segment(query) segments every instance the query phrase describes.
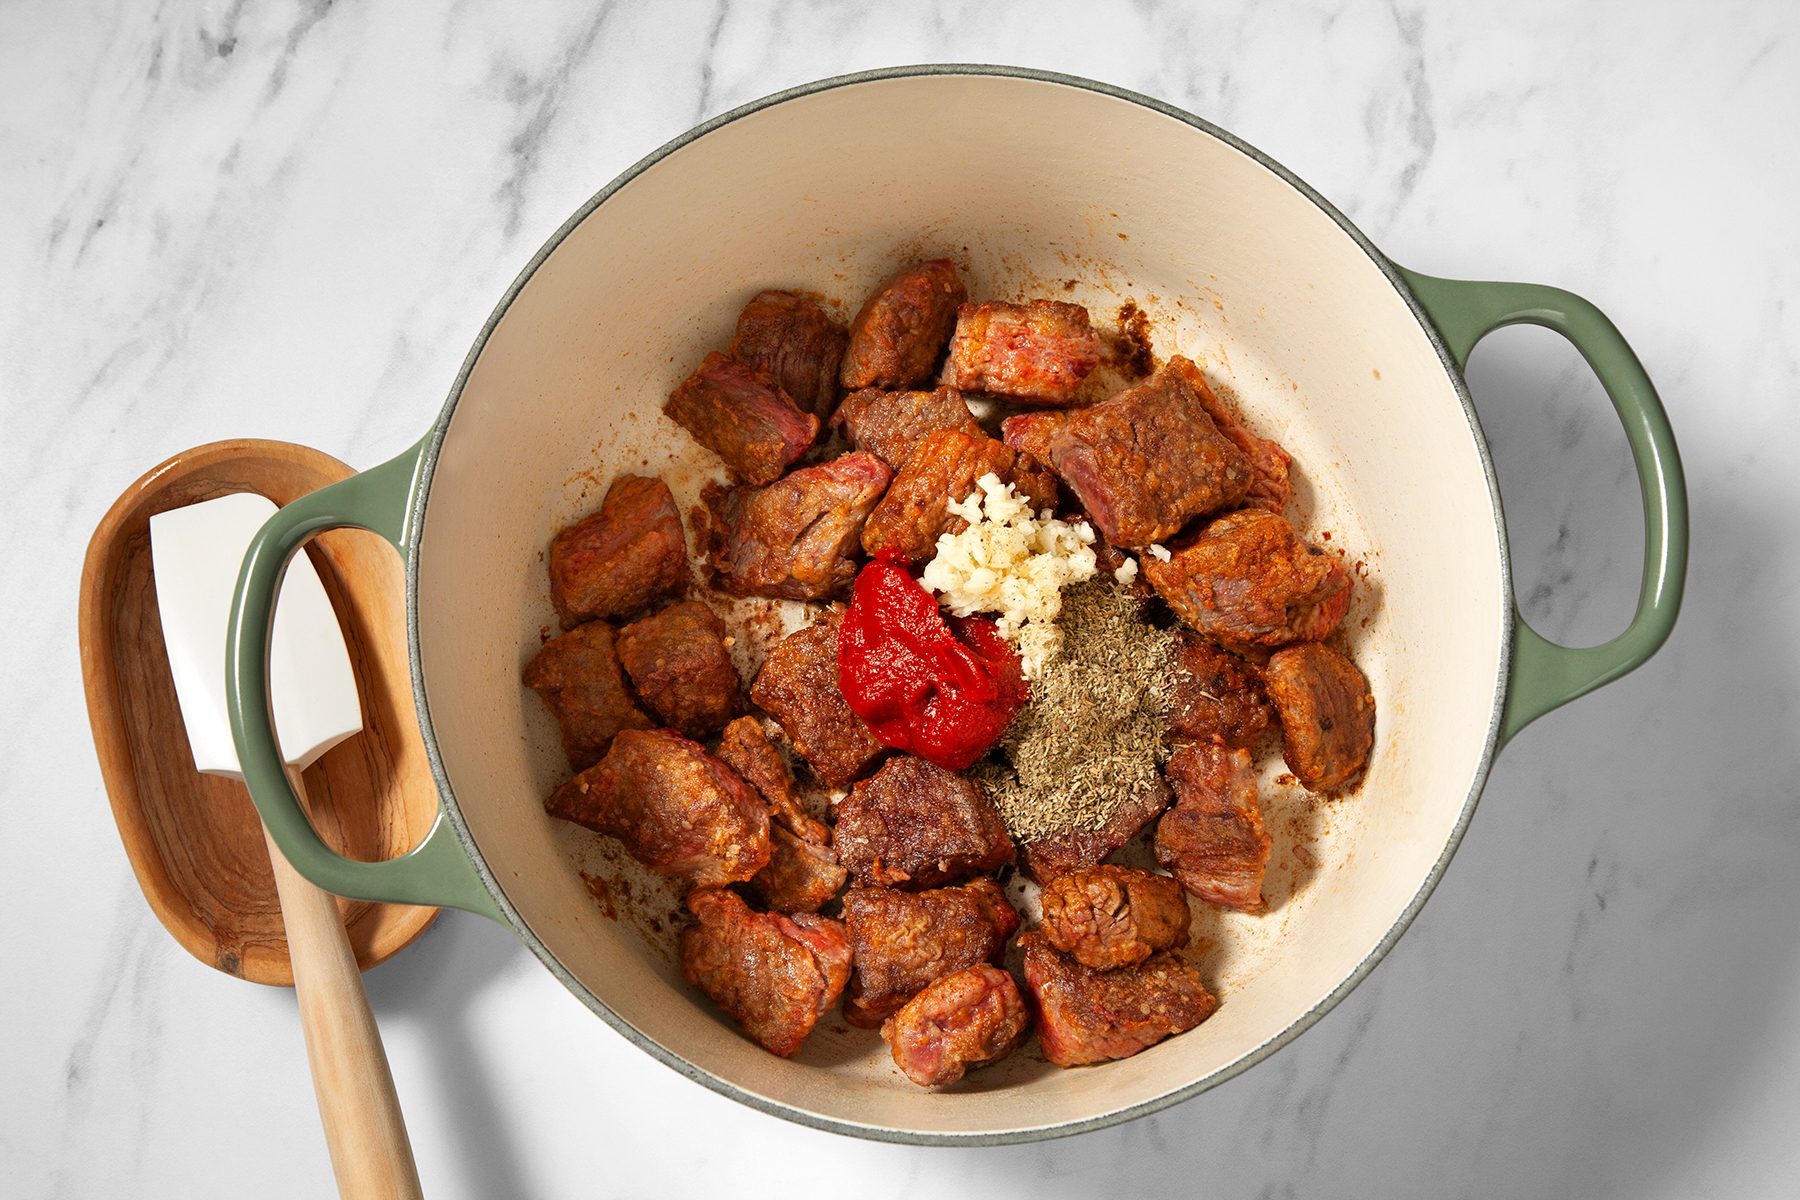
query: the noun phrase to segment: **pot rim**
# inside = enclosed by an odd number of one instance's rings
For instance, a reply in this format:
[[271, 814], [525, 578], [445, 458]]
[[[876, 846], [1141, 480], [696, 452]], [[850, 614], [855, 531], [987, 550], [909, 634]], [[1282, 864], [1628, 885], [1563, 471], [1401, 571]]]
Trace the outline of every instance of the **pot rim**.
[[1407, 306], [1440, 359], [1468, 421], [1488, 489], [1503, 597], [1499, 661], [1488, 729], [1466, 798], [1441, 852], [1394, 923], [1367, 955], [1325, 996], [1267, 1040], [1229, 1064], [1149, 1100], [1067, 1122], [1011, 1130], [966, 1132], [909, 1130], [849, 1121], [799, 1108], [749, 1090], [700, 1067], [629, 1024], [561, 964], [512, 903], [471, 836], [440, 755], [424, 685], [419, 646], [417, 544], [405, 558], [408, 655], [420, 729], [443, 810], [478, 877], [517, 936], [572, 994], [634, 1045], [687, 1078], [758, 1111], [829, 1132], [896, 1144], [982, 1146], [1028, 1143], [1104, 1129], [1167, 1109], [1233, 1078], [1272, 1055], [1314, 1025], [1361, 983], [1407, 931], [1440, 881], [1468, 829], [1498, 750], [1504, 704], [1510, 684], [1516, 616], [1508, 541], [1496, 472], [1466, 381], [1450, 349], [1395, 265], [1347, 216], [1286, 167], [1238, 137], [1200, 117], [1142, 93], [1074, 75], [1039, 69], [993, 64], [944, 63], [892, 66], [833, 76], [778, 91], [726, 111], [673, 138], [632, 164], [580, 206], [546, 241], [515, 278], [482, 327], [453, 382], [444, 405], [424, 441], [408, 505], [406, 527], [421, 539], [429, 494], [443, 440], [468, 378], [491, 336], [525, 286], [574, 229], [619, 190], [666, 157], [727, 124], [785, 102], [840, 88], [894, 79], [924, 77], [1002, 77], [1072, 87], [1133, 103], [1181, 122], [1234, 148], [1278, 176], [1331, 218], [1385, 276]]

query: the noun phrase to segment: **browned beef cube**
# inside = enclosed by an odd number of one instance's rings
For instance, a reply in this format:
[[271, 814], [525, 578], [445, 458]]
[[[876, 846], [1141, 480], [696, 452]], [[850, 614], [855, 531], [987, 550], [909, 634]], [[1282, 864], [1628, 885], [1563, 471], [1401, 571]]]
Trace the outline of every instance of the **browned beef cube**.
[[845, 895], [842, 912], [853, 944], [855, 970], [843, 1003], [846, 1019], [860, 1026], [875, 1027], [939, 976], [982, 962], [1000, 962], [1008, 940], [1020, 925], [1019, 917], [993, 879], [979, 878], [966, 885], [911, 893], [884, 887], [856, 887]]
[[862, 529], [862, 545], [871, 557], [894, 552], [915, 563], [932, 557], [940, 534], [962, 532], [968, 521], [947, 511], [949, 503], [963, 501], [977, 490], [975, 481], [990, 472], [1000, 477], [1041, 511], [1056, 507], [1056, 481], [1039, 462], [984, 434], [952, 430], [933, 431], [918, 445]]
[[829, 828], [808, 814], [793, 793], [791, 775], [782, 756], [755, 717], [745, 716], [732, 721], [722, 733], [718, 756], [756, 789], [768, 804], [772, 821], [806, 842], [823, 845], [829, 841]]
[[1222, 425], [1220, 429], [1244, 451], [1251, 464], [1252, 481], [1243, 501], [1247, 506], [1257, 506], [1278, 514], [1283, 512], [1293, 493], [1288, 471], [1292, 459], [1278, 443], [1252, 435], [1241, 425]]
[[849, 873], [836, 862], [835, 854], [828, 844], [816, 844], [800, 838], [781, 825], [771, 825], [772, 860], [748, 884], [771, 910], [790, 914], [815, 912], [835, 898], [845, 885]]
[[967, 295], [953, 263], [939, 259], [920, 263], [892, 277], [866, 301], [852, 322], [840, 378], [845, 389], [867, 388], [904, 389], [916, 387], [930, 379], [955, 324], [957, 310]]
[[1261, 888], [1271, 845], [1258, 808], [1256, 782], [1250, 752], [1213, 743], [1194, 743], [1176, 751], [1164, 769], [1176, 793], [1176, 802], [1158, 824], [1153, 844], [1157, 859], [1192, 894], [1207, 903], [1248, 912], [1261, 912], [1264, 906]]
[[552, 601], [566, 629], [591, 619], [627, 616], [662, 599], [684, 593], [689, 579], [685, 539], [678, 509], [669, 488], [660, 478], [624, 475], [613, 480], [599, 510], [557, 534], [550, 545], [549, 564]]
[[1245, 454], [1218, 430], [1193, 386], [1186, 359], [1175, 358], [1147, 383], [1130, 388], [1099, 404], [1073, 411], [1050, 438], [1050, 462], [1106, 537], [1116, 545], [1134, 549], [1163, 541], [1178, 532], [1191, 518], [1238, 504], [1251, 484], [1251, 469]]
[[522, 680], [548, 702], [558, 721], [563, 749], [572, 767], [579, 772], [602, 758], [619, 730], [650, 728], [651, 722], [637, 704], [623, 676], [615, 649], [614, 630], [603, 621], [587, 623], [545, 644], [525, 667]]
[[730, 357], [769, 374], [799, 409], [828, 418], [837, 402], [839, 372], [848, 332], [811, 299], [788, 291], [766, 290], [754, 297], [740, 314], [729, 350]]
[[1052, 879], [1042, 888], [1040, 929], [1053, 945], [1092, 969], [1107, 970], [1140, 962], [1157, 952], [1185, 946], [1189, 939], [1190, 910], [1180, 882], [1167, 876], [1103, 864]]
[[731, 659], [724, 622], [703, 602], [689, 599], [625, 626], [618, 636], [617, 649], [621, 661], [646, 707], [666, 724], [693, 738], [702, 738], [720, 730], [745, 706], [741, 683]]
[[686, 903], [700, 923], [682, 930], [679, 951], [683, 976], [707, 995], [760, 1045], [783, 1058], [798, 1050], [821, 1016], [836, 1002], [850, 971], [850, 948], [841, 922], [811, 914], [792, 916], [753, 912], [740, 897], [727, 890], [704, 888], [692, 892]]
[[1169, 734], [1180, 740], [1217, 741], [1229, 747], [1252, 748], [1269, 725], [1270, 712], [1254, 667], [1207, 639], [1190, 633], [1183, 635], [1177, 654], [1176, 685], [1169, 718]]
[[1252, 480], [1242, 501], [1248, 506], [1261, 507], [1280, 514], [1292, 496], [1289, 475], [1291, 458], [1277, 442], [1257, 437], [1246, 428], [1240, 414], [1215, 393], [1197, 367], [1188, 360], [1179, 357], [1172, 360], [1168, 369], [1181, 372], [1220, 431], [1244, 453], [1250, 465]]
[[[1043, 411], [1019, 414], [1005, 419], [1000, 426], [1005, 443], [1020, 452], [1022, 458], [1030, 456], [1040, 463], [1048, 460], [1036, 457], [1037, 451], [1042, 450], [1051, 432], [1069, 415], [1061, 411]], [[1095, 556], [1096, 573], [1101, 576], [1116, 577], [1116, 572], [1126, 564], [1128, 556], [1112, 544], [1089, 523], [1094, 540], [1090, 544]], [[1134, 568], [1127, 589], [1141, 602], [1148, 601], [1154, 593]], [[1064, 521], [1071, 524], [1088, 522], [1087, 514], [1066, 503], [1057, 515]]]
[[1036, 1015], [1040, 1042], [1046, 1059], [1057, 1066], [1070, 1067], [1129, 1057], [1168, 1037], [1196, 1027], [1216, 1010], [1219, 1002], [1204, 986], [1194, 968], [1174, 952], [1162, 952], [1136, 965], [1105, 971], [1096, 971], [1057, 951], [1043, 934], [1034, 932], [1020, 938], [1027, 991]]
[[874, 454], [896, 470], [904, 465], [915, 447], [929, 434], [944, 429], [957, 429], [974, 436], [981, 433], [981, 428], [956, 388], [944, 387], [931, 391], [884, 392], [873, 388], [856, 391], [843, 400], [831, 422], [860, 449]]
[[1050, 463], [1050, 443], [1053, 436], [1067, 420], [1067, 414], [1059, 411], [1037, 411], [1015, 414], [1004, 419], [1000, 425], [1002, 442], [1018, 451], [1028, 454], [1041, 463]]
[[1173, 796], [1160, 779], [1154, 786], [1135, 799], [1122, 805], [1097, 829], [1076, 828], [1057, 836], [1037, 839], [1023, 846], [1021, 852], [1024, 869], [1031, 878], [1041, 884], [1056, 876], [1098, 864], [1137, 835], [1169, 805]]
[[756, 718], [745, 716], [731, 722], [723, 732], [717, 755], [760, 793], [769, 807], [772, 854], [769, 864], [750, 881], [750, 887], [774, 910], [787, 913], [814, 912], [837, 896], [847, 879], [847, 873], [838, 863], [829, 845], [830, 829], [807, 814], [793, 793], [791, 776], [781, 755]]
[[1058, 301], [1034, 300], [1024, 305], [996, 302], [961, 305], [949, 349], [950, 381], [960, 388], [1048, 404], [1065, 405], [1073, 402], [1080, 385], [1098, 364], [1104, 347], [1083, 306]]
[[888, 748], [880, 742], [844, 700], [838, 681], [838, 633], [844, 610], [835, 607], [820, 614], [812, 624], [785, 637], [770, 652], [752, 687], [751, 698], [779, 722], [796, 751], [807, 760], [822, 781], [834, 788], [847, 787], [886, 753]]
[[1311, 791], [1328, 792], [1346, 785], [1362, 771], [1372, 747], [1375, 709], [1368, 681], [1354, 663], [1331, 647], [1316, 643], [1303, 643], [1285, 648], [1272, 656], [1264, 672], [1269, 694], [1282, 723], [1284, 759], [1292, 773]]
[[800, 410], [769, 374], [717, 352], [709, 353], [699, 368], [676, 388], [662, 409], [704, 446], [718, 454], [734, 479], [753, 485], [769, 484], [812, 446], [821, 427], [817, 416]]
[[719, 588], [734, 594], [801, 600], [828, 598], [846, 592], [857, 571], [854, 557], [865, 522], [886, 489], [892, 475], [885, 464], [870, 454], [852, 453], [823, 464], [797, 470], [763, 489], [739, 488], [707, 497], [711, 516], [706, 562]]
[[1171, 558], [1166, 563], [1146, 554], [1140, 565], [1145, 576], [1175, 612], [1191, 628], [1226, 644], [1279, 645], [1290, 641], [1323, 639], [1341, 619], [1351, 599], [1351, 576], [1336, 558], [1302, 541], [1283, 517], [1261, 509], [1245, 509], [1213, 520], [1191, 538], [1171, 547]]
[[670, 876], [706, 887], [750, 879], [768, 863], [771, 854], [766, 807], [754, 790], [723, 763], [695, 743], [670, 730], [625, 730], [616, 736], [605, 758], [555, 791], [545, 805], [550, 814], [618, 839], [633, 858]]
[[968, 1071], [1005, 1058], [1023, 1039], [1030, 1025], [1029, 1013], [1011, 975], [996, 966], [979, 964], [937, 980], [883, 1024], [881, 1032], [895, 1063], [909, 1079], [922, 1086], [941, 1086], [956, 1082]]
[[1000, 867], [1014, 860], [1014, 846], [993, 803], [975, 780], [912, 755], [896, 756], [869, 779], [859, 783], [839, 805], [833, 839], [840, 861], [859, 882], [922, 889]]

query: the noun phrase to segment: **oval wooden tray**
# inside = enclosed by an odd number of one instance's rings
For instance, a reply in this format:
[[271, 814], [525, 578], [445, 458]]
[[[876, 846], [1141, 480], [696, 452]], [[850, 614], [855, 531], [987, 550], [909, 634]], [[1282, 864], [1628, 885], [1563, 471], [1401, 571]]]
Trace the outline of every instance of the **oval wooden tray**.
[[[102, 775], [128, 858], [152, 910], [176, 939], [204, 963], [253, 982], [292, 986], [292, 971], [259, 818], [242, 783], [195, 771], [166, 657], [152, 577], [148, 521], [154, 513], [235, 492], [254, 490], [281, 504], [349, 476], [352, 470], [329, 455], [295, 444], [236, 439], [202, 446], [175, 456], [138, 479], [111, 507], [90, 541], [81, 580], [79, 630], [86, 698]], [[317, 537], [306, 546], [344, 630], [363, 705], [364, 731], [326, 753], [305, 775], [311, 818], [324, 840], [346, 856], [373, 861], [401, 855], [423, 838], [438, 814], [438, 798], [416, 722], [405, 637], [404, 580], [399, 557], [379, 536], [342, 529]], [[406, 946], [436, 918], [437, 908], [338, 900], [357, 963], [365, 970]]]

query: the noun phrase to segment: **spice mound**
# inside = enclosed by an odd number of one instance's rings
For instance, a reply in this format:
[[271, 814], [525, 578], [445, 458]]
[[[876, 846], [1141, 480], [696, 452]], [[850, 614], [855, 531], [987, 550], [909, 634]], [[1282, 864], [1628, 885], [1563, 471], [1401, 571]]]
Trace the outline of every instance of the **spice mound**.
[[1178, 635], [1147, 623], [1135, 596], [1109, 580], [1097, 580], [1068, 590], [1062, 597], [1060, 650], [1046, 662], [1032, 686], [1032, 701], [1001, 737], [998, 762], [982, 767], [982, 776], [1013, 838], [1027, 842], [1079, 829], [1098, 829], [1123, 806], [1157, 786], [1158, 767], [1168, 756], [1163, 732], [1173, 696]]
[[1087, 521], [1068, 523], [1032, 509], [1030, 502], [991, 472], [976, 480], [977, 492], [948, 505], [948, 511], [968, 523], [964, 530], [939, 535], [934, 556], [920, 577], [952, 614], [965, 617], [977, 613], [995, 613], [998, 632], [1018, 646], [1025, 678], [1035, 679], [1060, 642], [1057, 620], [1062, 606], [1062, 588], [1093, 578], [1096, 571], [1095, 533]]

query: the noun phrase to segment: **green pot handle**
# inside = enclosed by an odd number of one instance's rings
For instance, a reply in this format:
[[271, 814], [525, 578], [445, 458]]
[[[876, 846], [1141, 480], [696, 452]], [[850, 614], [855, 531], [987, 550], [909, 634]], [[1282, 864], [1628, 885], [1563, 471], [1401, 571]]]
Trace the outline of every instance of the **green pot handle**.
[[1510, 324], [1529, 323], [1553, 330], [1572, 342], [1593, 370], [1620, 416], [1638, 475], [1643, 504], [1645, 555], [1638, 605], [1630, 625], [1619, 636], [1599, 646], [1576, 649], [1552, 643], [1527, 625], [1516, 604], [1510, 679], [1499, 732], [1502, 745], [1538, 717], [1633, 670], [1663, 646], [1675, 623], [1683, 594], [1688, 548], [1687, 496], [1679, 456], [1665, 410], [1641, 363], [1612, 322], [1588, 301], [1558, 288], [1532, 284], [1451, 280], [1399, 269], [1402, 276], [1440, 333], [1460, 370], [1465, 369], [1470, 351], [1487, 333]]
[[307, 495], [281, 508], [259, 531], [246, 552], [233, 601], [226, 648], [227, 702], [240, 766], [253, 801], [282, 853], [301, 874], [328, 892], [357, 899], [460, 908], [504, 922], [503, 914], [480, 878], [448, 818], [441, 810], [425, 838], [408, 853], [384, 862], [362, 862], [340, 856], [323, 842], [306, 816], [288, 780], [273, 729], [268, 691], [268, 657], [274, 604], [288, 562], [310, 537], [335, 528], [357, 527], [381, 534], [407, 560], [415, 546], [408, 518], [411, 496], [425, 446], [423, 441], [388, 462]]

